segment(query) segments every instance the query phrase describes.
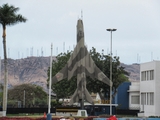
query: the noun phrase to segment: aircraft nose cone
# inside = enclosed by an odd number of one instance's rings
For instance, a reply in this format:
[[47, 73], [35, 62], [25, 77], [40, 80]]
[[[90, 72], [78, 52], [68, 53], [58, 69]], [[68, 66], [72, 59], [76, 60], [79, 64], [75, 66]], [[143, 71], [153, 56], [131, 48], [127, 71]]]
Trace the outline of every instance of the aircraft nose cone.
[[77, 23], [77, 28], [83, 28], [83, 22], [80, 18]]

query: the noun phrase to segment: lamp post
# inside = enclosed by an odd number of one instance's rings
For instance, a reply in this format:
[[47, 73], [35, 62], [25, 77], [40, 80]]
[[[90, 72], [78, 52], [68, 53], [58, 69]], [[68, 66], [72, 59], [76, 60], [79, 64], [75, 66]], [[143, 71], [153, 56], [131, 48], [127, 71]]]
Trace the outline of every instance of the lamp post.
[[[118, 30], [116, 29], [105, 29], [110, 32], [111, 32], [111, 42], [110, 46], [111, 44], [110, 49], [110, 79], [112, 82], [112, 32]], [[112, 115], [112, 86], [110, 86], [110, 115]]]
[[23, 93], [24, 91], [23, 96], [23, 108], [25, 108], [25, 88], [24, 90]]

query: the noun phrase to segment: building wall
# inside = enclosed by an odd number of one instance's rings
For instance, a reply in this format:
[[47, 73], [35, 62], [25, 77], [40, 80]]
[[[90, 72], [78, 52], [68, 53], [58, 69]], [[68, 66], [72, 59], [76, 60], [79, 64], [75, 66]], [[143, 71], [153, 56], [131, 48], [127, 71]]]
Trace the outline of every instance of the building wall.
[[[144, 63], [140, 65], [140, 110], [143, 111], [144, 111], [144, 116], [160, 116], [160, 89], [157, 88], [160, 88], [160, 61], [154, 61], [150, 62]], [[150, 77], [150, 73], [151, 75], [150, 71], [153, 70], [154, 70], [154, 77], [152, 80]], [[149, 77], [150, 78], [146, 80], [142, 80], [144, 79], [144, 74], [141, 72], [144, 72], [145, 70], [146, 74], [145, 76]], [[145, 99], [144, 97], [145, 95]]]
[[118, 92], [115, 98], [116, 100], [115, 99], [115, 104], [118, 104], [118, 108], [123, 109], [129, 109], [129, 93], [127, 92], [129, 89], [129, 85], [130, 87], [131, 82], [124, 82], [118, 87], [117, 91], [118, 89]]
[[129, 109], [132, 110], [139, 110], [140, 108], [140, 96], [139, 92], [140, 90], [140, 86], [139, 81], [135, 81], [130, 83], [132, 84], [129, 86], [129, 91], [128, 89], [129, 95]]
[[156, 70], [155, 74], [156, 78], [155, 83], [155, 104], [156, 102], [155, 107], [156, 105], [155, 110], [155, 114], [156, 116], [160, 116], [160, 62], [156, 62], [156, 67], [155, 65]]

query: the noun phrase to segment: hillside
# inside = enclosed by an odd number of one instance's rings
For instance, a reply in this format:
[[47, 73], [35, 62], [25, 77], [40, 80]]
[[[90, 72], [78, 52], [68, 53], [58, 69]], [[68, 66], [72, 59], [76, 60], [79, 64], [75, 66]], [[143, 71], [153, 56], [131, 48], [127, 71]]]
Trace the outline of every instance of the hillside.
[[[44, 88], [46, 88], [47, 81], [46, 81], [48, 77], [47, 74], [48, 67], [50, 66], [50, 58], [48, 57], [29, 57], [27, 58], [14, 60], [12, 59], [8, 59], [8, 76], [9, 82], [8, 80], [9, 87], [10, 87], [24, 83], [27, 83], [36, 84], [43, 87]], [[2, 69], [1, 76], [2, 80], [0, 81], [3, 82], [4, 76], [4, 64], [2, 64], [1, 69]], [[2, 62], [0, 63], [3, 63], [3, 59]]]
[[125, 70], [130, 73], [129, 80], [132, 81], [140, 80], [140, 65], [135, 63], [135, 64], [128, 65], [123, 63], [121, 63], [121, 66], [125, 67]]
[[[48, 77], [47, 74], [48, 67], [50, 66], [50, 58], [48, 57], [29, 57], [27, 58], [14, 60], [12, 59], [8, 59], [8, 74], [9, 82], [8, 80], [9, 87], [10, 87], [21, 84], [25, 83], [29, 83], [34, 84], [41, 86], [45, 89], [47, 88], [46, 83], [47, 85], [47, 81], [46, 81]], [[125, 69], [125, 70], [130, 73], [129, 79], [132, 81], [133, 80], [139, 80], [139, 64], [137, 64], [127, 65], [122, 63], [121, 65], [126, 68]], [[3, 83], [4, 75], [4, 69], [3, 60], [0, 62], [2, 63], [1, 68], [1, 78], [0, 82]], [[55, 57], [52, 58], [55, 59]]]

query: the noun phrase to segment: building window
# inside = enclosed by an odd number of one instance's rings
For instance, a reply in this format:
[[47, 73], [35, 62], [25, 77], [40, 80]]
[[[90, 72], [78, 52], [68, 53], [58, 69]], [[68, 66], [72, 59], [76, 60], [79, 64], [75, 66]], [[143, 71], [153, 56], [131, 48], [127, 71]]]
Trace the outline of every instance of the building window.
[[147, 72], [144, 71], [142, 72], [141, 73], [141, 80], [144, 81], [145, 79], [145, 73]]
[[131, 96], [131, 104], [139, 104], [139, 96]]
[[146, 94], [145, 93], [141, 93], [141, 103], [142, 105], [146, 105]]
[[154, 80], [154, 70], [150, 70], [150, 80]]
[[150, 70], [148, 71], [142, 71], [141, 74], [141, 81], [152, 80], [154, 80], [154, 70]]
[[154, 105], [154, 93], [150, 93], [150, 105]]
[[147, 99], [147, 105], [150, 105], [150, 94], [148, 93], [146, 93], [147, 97], [146, 101]]
[[144, 105], [154, 105], [154, 93], [152, 92], [148, 92], [146, 93], [141, 93], [141, 104]]
[[151, 75], [149, 73], [151, 72], [147, 71], [146, 72], [146, 77], [147, 75], [146, 80], [149, 80], [150, 79], [149, 75]]

